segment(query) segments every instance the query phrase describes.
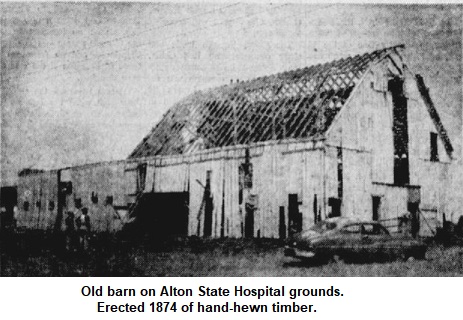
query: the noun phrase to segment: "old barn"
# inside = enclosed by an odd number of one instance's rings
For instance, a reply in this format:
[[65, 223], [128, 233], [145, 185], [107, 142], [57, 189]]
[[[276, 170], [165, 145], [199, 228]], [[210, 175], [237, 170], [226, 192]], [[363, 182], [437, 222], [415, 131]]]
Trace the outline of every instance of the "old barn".
[[161, 120], [125, 160], [85, 165], [52, 171], [26, 170], [19, 175], [18, 194], [20, 211], [18, 224], [31, 228], [62, 228], [64, 212], [83, 206], [93, 207], [93, 219], [102, 221], [100, 229], [104, 230], [105, 213], [113, 209], [121, 216], [138, 217], [147, 230], [164, 235], [195, 235], [203, 237], [258, 237], [283, 238], [330, 216], [343, 216], [386, 221], [394, 221], [408, 212], [419, 217], [422, 235], [430, 235], [441, 222], [443, 212], [451, 216], [459, 206], [449, 195], [448, 188], [452, 173], [452, 144], [433, 103], [423, 79], [408, 68], [401, 55], [404, 46], [396, 46], [323, 64], [231, 84], [192, 94], [171, 107]]

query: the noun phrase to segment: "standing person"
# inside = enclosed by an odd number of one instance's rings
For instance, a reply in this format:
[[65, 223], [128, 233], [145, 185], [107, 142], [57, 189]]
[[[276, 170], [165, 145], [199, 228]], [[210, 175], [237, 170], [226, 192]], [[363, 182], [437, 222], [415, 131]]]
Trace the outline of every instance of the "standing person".
[[460, 216], [457, 224], [456, 231], [457, 235], [463, 237], [463, 215], [461, 216]]
[[399, 217], [398, 218], [398, 229], [399, 233], [400, 233], [407, 236], [411, 234], [410, 219], [410, 215], [407, 213]]
[[65, 220], [65, 227], [66, 245], [66, 249], [67, 251], [71, 251], [75, 250], [75, 230], [74, 217], [74, 213], [71, 211], [67, 211], [67, 216]]
[[[0, 229], [4, 229], [8, 227], [6, 226], [9, 225], [7, 217], [7, 211], [6, 207], [3, 207], [3, 205], [0, 209]], [[13, 225], [13, 222], [10, 224]]]
[[77, 209], [76, 207], [74, 211], [75, 227], [77, 235], [77, 237], [80, 230], [81, 225], [82, 207], [78, 207]]
[[14, 206], [13, 211], [13, 227], [16, 229], [18, 226], [18, 220], [20, 225], [21, 223], [21, 217], [22, 219], [18, 206]]
[[88, 246], [89, 236], [91, 228], [90, 218], [88, 215], [88, 209], [84, 207], [81, 211], [82, 211], [82, 215], [76, 219], [76, 224], [78, 228], [80, 249], [86, 251], [88, 250]]
[[92, 222], [92, 231], [99, 234], [100, 233], [106, 231], [105, 228], [105, 222], [103, 214], [104, 214], [103, 210], [102, 205], [94, 201], [96, 201], [94, 197], [88, 208], [88, 214]]
[[121, 229], [122, 225], [121, 219], [119, 215], [115, 209], [112, 204], [112, 198], [108, 197], [105, 201], [104, 207], [103, 210], [103, 216], [105, 220], [105, 227], [104, 231], [105, 231], [110, 234], [113, 234]]
[[412, 212], [410, 213], [411, 227], [411, 234], [413, 238], [416, 238], [419, 234], [420, 225], [418, 224], [420, 223], [418, 213], [416, 212]]

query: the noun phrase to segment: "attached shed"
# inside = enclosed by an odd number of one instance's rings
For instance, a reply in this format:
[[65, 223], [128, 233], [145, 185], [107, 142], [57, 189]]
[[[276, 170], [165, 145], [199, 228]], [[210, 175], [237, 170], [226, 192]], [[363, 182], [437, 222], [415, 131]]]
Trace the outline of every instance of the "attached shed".
[[123, 220], [127, 212], [127, 185], [125, 170], [125, 161], [115, 161], [90, 164], [53, 170], [42, 170], [30, 169], [24, 170], [19, 174], [18, 195], [19, 204], [17, 216], [17, 226], [28, 229], [61, 230], [65, 228], [64, 222], [67, 212], [72, 212], [77, 214], [80, 209], [84, 207], [88, 208], [92, 221], [92, 229], [97, 232], [110, 231], [121, 228], [122, 224], [114, 219]]
[[19, 173], [17, 191], [18, 189], [18, 210], [16, 214], [16, 223], [18, 227], [22, 227], [30, 229], [47, 229], [52, 230], [57, 216], [58, 198], [58, 188], [57, 171], [53, 170], [49, 171], [34, 169], [24, 169]]

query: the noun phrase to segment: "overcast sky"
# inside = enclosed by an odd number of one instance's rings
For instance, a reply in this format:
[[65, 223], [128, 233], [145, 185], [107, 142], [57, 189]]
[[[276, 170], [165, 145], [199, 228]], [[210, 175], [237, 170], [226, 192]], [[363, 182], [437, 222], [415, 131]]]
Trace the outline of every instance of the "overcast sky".
[[231, 79], [247, 79], [302, 67], [402, 43], [406, 46], [404, 54], [412, 71], [422, 74], [455, 146], [460, 151], [462, 103], [461, 93], [462, 27], [462, 6], [299, 5], [279, 3], [272, 5], [223, 3], [219, 4], [79, 3], [0, 3], [1, 21], [1, 157], [3, 183], [9, 183], [22, 167], [54, 168], [85, 163], [126, 158], [170, 106], [193, 91], [229, 83]]

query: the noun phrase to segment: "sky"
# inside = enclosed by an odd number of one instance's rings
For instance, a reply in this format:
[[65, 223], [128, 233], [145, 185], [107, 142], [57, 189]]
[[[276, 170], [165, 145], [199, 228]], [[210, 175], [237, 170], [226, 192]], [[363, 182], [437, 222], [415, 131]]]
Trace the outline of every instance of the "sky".
[[229, 83], [231, 79], [244, 80], [329, 61], [398, 44], [405, 44], [404, 58], [413, 72], [422, 74], [456, 150], [460, 155], [462, 116], [462, 5], [314, 5], [279, 3], [271, 4], [233, 3], [186, 4], [178, 3], [2, 3], [0, 7], [1, 23], [1, 170], [2, 184], [13, 184], [18, 171], [24, 168], [39, 168], [48, 169], [101, 161], [124, 159], [174, 103], [195, 91]]

